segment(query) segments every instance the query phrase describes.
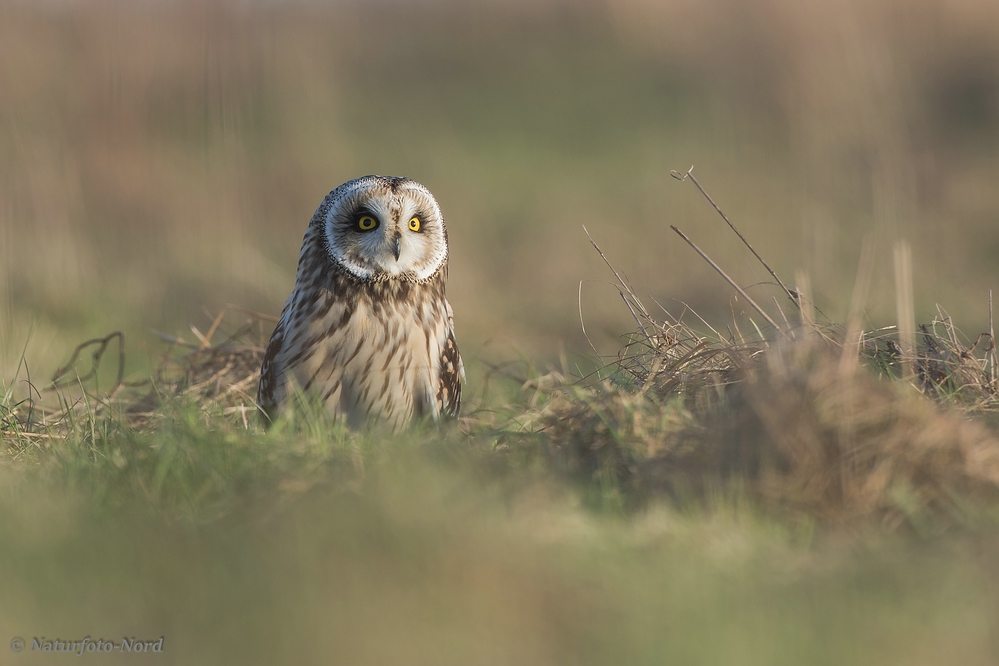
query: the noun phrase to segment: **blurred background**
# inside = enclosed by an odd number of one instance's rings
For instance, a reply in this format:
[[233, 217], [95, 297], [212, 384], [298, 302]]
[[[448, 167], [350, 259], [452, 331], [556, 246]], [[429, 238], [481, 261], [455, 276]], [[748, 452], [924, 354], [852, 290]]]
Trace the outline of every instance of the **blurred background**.
[[[582, 230], [583, 224], [636, 289], [672, 309], [680, 298], [714, 321], [731, 319], [730, 289], [668, 229], [675, 223], [744, 286], [769, 279], [691, 185], [670, 179], [668, 171], [689, 169], [788, 283], [801, 270], [810, 277], [819, 307], [835, 319], [846, 316], [863, 237], [871, 234], [878, 260], [866, 311], [872, 326], [895, 322], [891, 245], [904, 238], [914, 249], [916, 317], [927, 320], [939, 302], [971, 336], [988, 328], [988, 289], [999, 288], [999, 7], [993, 0], [488, 0], [480, 2], [395, 0], [357, 2], [0, 0], [0, 376], [10, 378], [25, 346], [32, 373], [49, 373], [81, 339], [125, 329], [130, 349], [159, 347], [149, 328], [187, 335], [227, 302], [277, 315], [292, 286], [303, 229], [326, 192], [345, 180], [368, 173], [405, 175], [427, 184], [443, 206], [452, 245], [449, 294], [465, 356], [495, 357], [520, 352], [539, 360], [588, 349], [580, 330], [577, 288], [589, 334], [602, 353], [613, 353], [633, 324]], [[759, 285], [750, 291], [768, 300], [773, 288]]]

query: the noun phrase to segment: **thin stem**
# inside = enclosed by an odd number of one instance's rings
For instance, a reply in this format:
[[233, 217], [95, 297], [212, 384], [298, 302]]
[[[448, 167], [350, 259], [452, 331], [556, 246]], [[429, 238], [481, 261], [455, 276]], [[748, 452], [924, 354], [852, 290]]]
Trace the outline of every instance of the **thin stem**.
[[679, 180], [690, 179], [701, 193], [732, 230], [760, 262], [781, 288], [792, 302], [800, 309], [800, 305], [792, 292], [780, 279], [775, 272], [759, 254], [729, 219], [692, 174], [693, 166], [681, 177], [674, 176]]
[[681, 231], [675, 226], [671, 224], [671, 228], [685, 241], [727, 281], [775, 330], [781, 331], [780, 326], [758, 305], [748, 295], [737, 283], [733, 280], [695, 244]]

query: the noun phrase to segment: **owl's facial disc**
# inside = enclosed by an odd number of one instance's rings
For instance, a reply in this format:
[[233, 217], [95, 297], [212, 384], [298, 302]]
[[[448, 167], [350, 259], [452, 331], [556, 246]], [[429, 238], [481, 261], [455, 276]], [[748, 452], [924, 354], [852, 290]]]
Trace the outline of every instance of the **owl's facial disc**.
[[420, 282], [434, 275], [447, 258], [446, 234], [442, 215], [436, 201], [425, 187], [409, 180], [370, 176], [344, 184], [326, 198], [330, 203], [325, 219], [325, 229], [330, 258], [360, 280], [399, 279]]

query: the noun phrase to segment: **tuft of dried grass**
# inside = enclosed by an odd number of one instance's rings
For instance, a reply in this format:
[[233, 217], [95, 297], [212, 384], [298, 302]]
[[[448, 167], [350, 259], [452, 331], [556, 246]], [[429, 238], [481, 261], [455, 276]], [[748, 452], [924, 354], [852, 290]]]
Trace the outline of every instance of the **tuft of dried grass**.
[[[89, 339], [77, 346], [67, 363], [59, 368], [49, 382], [40, 388], [30, 384], [31, 391], [27, 397], [15, 402], [10, 393], [0, 409], [2, 424], [1, 435], [8, 439], [33, 441], [64, 437], [81, 428], [91, 428], [97, 423], [108, 422], [135, 429], [153, 429], [162, 408], [168, 401], [180, 397], [206, 408], [219, 408], [226, 414], [238, 414], [245, 428], [256, 411], [255, 392], [263, 355], [263, 324], [275, 321], [272, 317], [227, 304], [215, 318], [206, 335], [191, 326], [199, 344], [158, 332], [153, 332], [168, 344], [151, 376], [147, 379], [131, 382], [124, 380], [126, 359], [124, 334], [118, 330], [102, 338]], [[101, 367], [112, 344], [117, 352], [113, 384], [108, 390], [100, 387]], [[234, 327], [225, 319], [235, 313], [241, 314], [244, 320]], [[82, 372], [79, 366], [89, 356], [90, 368]], [[216, 344], [211, 341], [219, 333], [223, 339]]]
[[840, 349], [817, 337], [806, 340], [789, 340], [773, 346], [731, 375], [735, 381], [707, 407], [653, 391], [636, 391], [607, 381], [587, 388], [569, 387], [549, 403], [537, 426], [544, 433], [550, 460], [557, 469], [584, 482], [607, 485], [609, 479], [629, 503], [638, 504], [660, 495], [685, 501], [709, 498], [714, 491], [735, 483], [764, 509], [832, 524], [874, 520], [889, 527], [968, 519], [968, 507], [999, 500], [999, 441], [989, 429], [956, 410], [946, 410], [903, 384], [881, 380], [865, 369], [844, 375], [840, 368]]
[[881, 381], [862, 369], [847, 374], [840, 371], [839, 350], [824, 343], [794, 342], [777, 345], [768, 352], [765, 362], [748, 374], [725, 410], [718, 413], [703, 433], [693, 434], [702, 447], [710, 449], [714, 441], [718, 471], [737, 469], [751, 481], [754, 495], [768, 504], [830, 520], [875, 517], [891, 526], [925, 513], [955, 514], [970, 500], [993, 500], [999, 497], [999, 441], [985, 428], [953, 410], [943, 410], [903, 384]]

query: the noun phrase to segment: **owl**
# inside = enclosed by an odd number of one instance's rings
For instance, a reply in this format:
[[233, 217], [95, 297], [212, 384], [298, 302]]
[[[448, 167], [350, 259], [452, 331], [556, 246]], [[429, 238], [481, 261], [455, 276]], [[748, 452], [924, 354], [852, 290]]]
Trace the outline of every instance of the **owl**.
[[296, 394], [314, 396], [336, 418], [355, 428], [371, 422], [383, 422], [396, 429], [420, 418], [458, 418], [464, 367], [455, 341], [452, 309], [445, 296], [449, 242], [441, 209], [429, 189], [411, 179], [371, 175], [344, 183], [327, 195], [311, 219], [300, 253], [295, 287], [287, 301], [264, 354], [258, 388], [258, 404], [268, 418], [274, 418]]

